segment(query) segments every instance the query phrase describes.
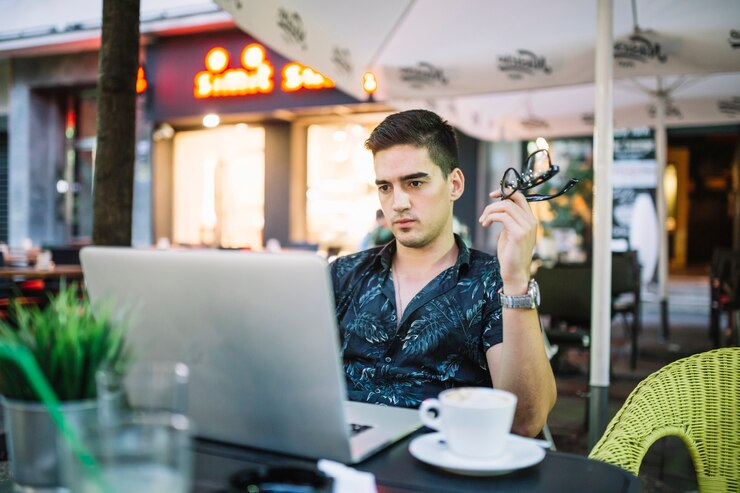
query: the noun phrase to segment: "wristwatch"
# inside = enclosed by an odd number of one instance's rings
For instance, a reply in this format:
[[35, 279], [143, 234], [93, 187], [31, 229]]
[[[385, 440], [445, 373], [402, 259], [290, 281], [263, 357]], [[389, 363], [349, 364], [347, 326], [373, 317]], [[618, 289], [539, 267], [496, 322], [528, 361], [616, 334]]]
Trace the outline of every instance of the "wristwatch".
[[527, 294], [515, 296], [507, 295], [500, 291], [499, 292], [500, 305], [505, 308], [522, 309], [533, 309], [539, 306], [540, 302], [540, 292], [537, 282], [533, 279], [531, 279], [528, 284]]

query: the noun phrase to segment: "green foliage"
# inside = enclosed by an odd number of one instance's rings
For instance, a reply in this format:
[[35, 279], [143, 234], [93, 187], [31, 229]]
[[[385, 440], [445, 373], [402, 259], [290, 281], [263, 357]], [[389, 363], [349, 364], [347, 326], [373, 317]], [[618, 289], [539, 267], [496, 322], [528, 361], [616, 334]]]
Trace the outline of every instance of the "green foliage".
[[[15, 303], [11, 305], [10, 322], [0, 321], [0, 339], [6, 342], [19, 344], [29, 349], [60, 401], [92, 399], [96, 397], [95, 373], [102, 368], [110, 368], [123, 372], [129, 361], [129, 354], [124, 339], [126, 328], [124, 323], [114, 321], [110, 307], [98, 307], [94, 310], [86, 296], [79, 297], [77, 285], [62, 286], [58, 294], [51, 296], [48, 305], [42, 308]], [[39, 401], [38, 397], [19, 368], [12, 361], [0, 359], [0, 391], [6, 398], [30, 401]]]
[[[588, 234], [590, 226], [590, 217], [592, 209], [593, 179], [593, 172], [590, 166], [584, 164], [579, 166], [572, 165], [568, 169], [566, 178], [575, 178], [580, 181], [574, 188], [564, 195], [548, 202], [553, 215], [551, 220], [542, 222], [546, 231], [555, 228], [571, 228], [581, 235]], [[547, 193], [555, 193], [564, 183], [566, 179], [565, 175], [551, 185]]]

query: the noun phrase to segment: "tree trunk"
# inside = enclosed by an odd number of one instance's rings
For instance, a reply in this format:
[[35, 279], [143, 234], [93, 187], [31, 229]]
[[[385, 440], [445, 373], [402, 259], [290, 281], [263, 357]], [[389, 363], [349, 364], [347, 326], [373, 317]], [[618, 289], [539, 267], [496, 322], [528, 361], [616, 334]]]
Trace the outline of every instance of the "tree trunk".
[[136, 79], [139, 62], [139, 22], [140, 0], [103, 0], [101, 51], [99, 60], [97, 131], [97, 146], [95, 160], [93, 207], [93, 243], [100, 245], [131, 245], [133, 188], [135, 153], [136, 100]]

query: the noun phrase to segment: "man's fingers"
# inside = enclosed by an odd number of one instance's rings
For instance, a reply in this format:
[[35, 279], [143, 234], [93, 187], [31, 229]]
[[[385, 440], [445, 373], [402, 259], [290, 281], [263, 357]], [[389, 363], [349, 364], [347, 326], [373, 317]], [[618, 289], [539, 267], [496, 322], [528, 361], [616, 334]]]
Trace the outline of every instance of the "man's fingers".
[[524, 202], [526, 209], [522, 208], [518, 202], [507, 200], [502, 200], [490, 204], [485, 208], [479, 220], [481, 223], [485, 220], [486, 216], [492, 213], [497, 213], [504, 212], [510, 215], [519, 223], [523, 225], [533, 225], [536, 221], [529, 210], [525, 199]]
[[522, 231], [522, 226], [509, 214], [505, 212], [491, 212], [484, 215], [481, 219], [481, 225], [486, 228], [495, 222], [503, 223], [505, 229], [515, 234], [518, 232]]

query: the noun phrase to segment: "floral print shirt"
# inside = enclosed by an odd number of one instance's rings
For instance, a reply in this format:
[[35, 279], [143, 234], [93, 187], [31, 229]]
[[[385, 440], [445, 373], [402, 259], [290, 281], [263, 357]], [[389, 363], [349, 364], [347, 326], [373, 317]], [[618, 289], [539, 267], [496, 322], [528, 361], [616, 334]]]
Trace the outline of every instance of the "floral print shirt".
[[459, 252], [456, 264], [438, 275], [410, 301], [399, 324], [397, 317], [395, 292], [391, 268], [395, 242], [339, 258], [331, 264], [331, 270], [349, 400], [407, 407], [418, 407], [424, 398], [433, 397], [446, 388], [465, 386], [492, 386], [485, 355], [489, 348], [501, 342], [503, 337], [501, 308], [497, 293], [502, 285], [498, 262], [495, 257], [467, 247], [459, 237], [455, 236]]

